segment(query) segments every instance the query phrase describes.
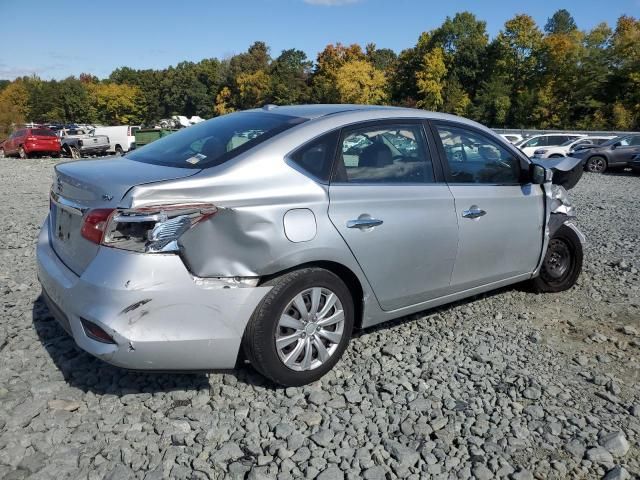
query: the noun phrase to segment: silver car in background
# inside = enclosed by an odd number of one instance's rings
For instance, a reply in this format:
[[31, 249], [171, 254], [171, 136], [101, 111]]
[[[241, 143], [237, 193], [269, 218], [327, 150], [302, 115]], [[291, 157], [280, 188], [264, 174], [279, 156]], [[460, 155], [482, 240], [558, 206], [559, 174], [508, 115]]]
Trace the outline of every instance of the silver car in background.
[[268, 107], [222, 116], [172, 134], [120, 158], [72, 162], [57, 165], [50, 199], [51, 209], [40, 234], [37, 249], [39, 280], [51, 312], [82, 349], [114, 365], [139, 370], [208, 370], [233, 368], [239, 359], [248, 359], [257, 370], [281, 385], [302, 385], [320, 378], [339, 360], [355, 330], [528, 279], [536, 291], [555, 292], [572, 287], [581, 271], [583, 238], [573, 222], [574, 211], [561, 184], [570, 188], [577, 181], [569, 159], [552, 171], [535, 164], [516, 148], [481, 125], [459, 117], [410, 109], [347, 105]]

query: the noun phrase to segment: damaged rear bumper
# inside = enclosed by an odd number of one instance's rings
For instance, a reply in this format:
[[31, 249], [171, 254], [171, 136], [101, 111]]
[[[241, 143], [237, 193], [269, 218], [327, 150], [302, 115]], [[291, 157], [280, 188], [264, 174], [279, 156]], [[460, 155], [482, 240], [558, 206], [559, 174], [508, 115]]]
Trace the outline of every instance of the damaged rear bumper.
[[[113, 365], [138, 370], [208, 370], [234, 368], [245, 327], [253, 311], [270, 289], [223, 281], [196, 279], [189, 273], [178, 256], [159, 254], [139, 254], [103, 247], [81, 276], [76, 275], [60, 261], [49, 242], [48, 220], [44, 223], [37, 245], [38, 277], [51, 312], [83, 350]], [[96, 324], [113, 338], [116, 343], [104, 343], [88, 337], [80, 319]]]

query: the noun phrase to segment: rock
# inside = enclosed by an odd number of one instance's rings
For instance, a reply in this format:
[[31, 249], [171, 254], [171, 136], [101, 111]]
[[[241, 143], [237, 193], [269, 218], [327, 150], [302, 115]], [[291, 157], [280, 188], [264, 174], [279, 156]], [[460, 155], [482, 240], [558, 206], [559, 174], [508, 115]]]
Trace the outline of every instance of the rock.
[[80, 408], [82, 404], [78, 401], [57, 399], [55, 400], [50, 400], [48, 403], [49, 408], [53, 410], [64, 410], [70, 412], [76, 411]]
[[525, 398], [532, 400], [536, 400], [540, 398], [541, 396], [541, 390], [537, 387], [528, 387], [528, 388], [524, 390], [523, 395]]
[[607, 473], [603, 478], [603, 480], [627, 480], [631, 477], [629, 473], [623, 466], [616, 466], [607, 472]]
[[511, 478], [514, 480], [534, 480], [534, 478], [533, 474], [529, 471], [525, 469], [522, 469], [517, 472], [513, 474]]
[[473, 474], [476, 480], [490, 480], [494, 478], [492, 471], [482, 464], [476, 464], [472, 469]]
[[600, 447], [595, 447], [587, 450], [585, 455], [588, 460], [597, 464], [606, 466], [613, 465], [613, 458], [610, 452], [604, 448]]
[[335, 465], [329, 465], [326, 469], [321, 472], [316, 478], [316, 480], [344, 480], [344, 473], [340, 469], [340, 468]]
[[310, 437], [313, 442], [322, 447], [327, 447], [332, 441], [334, 437], [333, 431], [326, 429], [324, 429], [317, 432]]
[[638, 336], [638, 330], [634, 327], [630, 325], [626, 325], [622, 327], [621, 326], [620, 331], [626, 335], [634, 336]]
[[212, 452], [210, 458], [212, 462], [222, 464], [226, 463], [230, 460], [237, 460], [244, 456], [244, 452], [240, 448], [238, 444], [233, 442], [227, 442], [222, 444], [220, 448]]
[[609, 452], [614, 456], [619, 457], [626, 455], [630, 447], [630, 446], [623, 432], [618, 431], [616, 432], [612, 432], [601, 437], [599, 443]]
[[385, 448], [398, 463], [402, 466], [409, 467], [414, 465], [418, 462], [420, 455], [417, 451], [392, 440], [385, 440], [384, 443]]
[[386, 472], [383, 466], [374, 466], [364, 471], [363, 476], [364, 480], [386, 480]]
[[574, 458], [578, 459], [582, 459], [586, 450], [586, 448], [584, 444], [578, 440], [574, 439], [569, 442], [565, 445], [565, 450], [571, 454]]

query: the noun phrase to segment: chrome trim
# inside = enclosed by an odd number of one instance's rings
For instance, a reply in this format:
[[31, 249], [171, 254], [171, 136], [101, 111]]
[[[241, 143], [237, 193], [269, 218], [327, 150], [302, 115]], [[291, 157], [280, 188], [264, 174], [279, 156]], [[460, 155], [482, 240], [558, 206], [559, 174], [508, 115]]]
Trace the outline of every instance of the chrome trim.
[[74, 214], [82, 216], [89, 210], [89, 208], [67, 199], [52, 191], [50, 193], [50, 200], [57, 206]]

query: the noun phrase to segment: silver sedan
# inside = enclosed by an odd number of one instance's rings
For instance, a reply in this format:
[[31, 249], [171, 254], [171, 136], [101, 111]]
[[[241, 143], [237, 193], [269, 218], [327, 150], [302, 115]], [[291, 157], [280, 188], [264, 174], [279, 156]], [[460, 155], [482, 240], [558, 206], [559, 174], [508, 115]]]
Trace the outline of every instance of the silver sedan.
[[582, 266], [582, 236], [574, 224], [574, 212], [563, 187], [575, 184], [576, 168], [559, 166], [554, 172], [536, 164], [488, 128], [460, 117], [411, 109], [346, 105], [267, 107], [222, 116], [175, 133], [121, 157], [58, 164], [50, 196], [51, 208], [38, 240], [37, 257], [43, 295], [55, 317], [82, 349], [112, 364], [132, 369], [177, 371], [227, 369], [246, 359], [269, 379], [284, 385], [300, 385], [315, 381], [335, 366], [355, 330], [518, 282], [529, 281], [536, 291], [557, 292], [573, 286]]

